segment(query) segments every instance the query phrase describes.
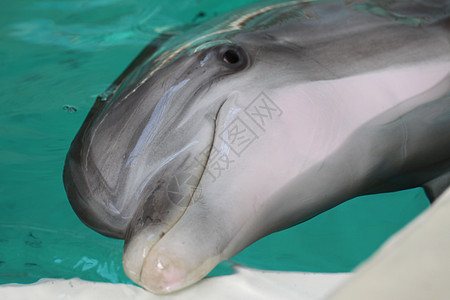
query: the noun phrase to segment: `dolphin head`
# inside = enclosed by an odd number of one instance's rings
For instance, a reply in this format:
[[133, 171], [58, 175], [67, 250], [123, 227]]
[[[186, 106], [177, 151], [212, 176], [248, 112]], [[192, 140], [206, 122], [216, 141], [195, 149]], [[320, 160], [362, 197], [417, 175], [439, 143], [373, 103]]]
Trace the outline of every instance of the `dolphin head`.
[[[227, 153], [241, 149], [219, 149], [220, 142], [234, 138], [225, 132], [236, 117], [245, 113], [244, 109], [253, 101], [262, 89], [258, 86], [256, 73], [252, 76], [239, 76], [247, 72], [253, 72], [253, 58], [260, 45], [254, 42], [248, 44], [226, 37], [210, 45], [202, 40], [202, 48], [182, 45], [178, 54], [161, 51], [141, 62], [140, 66], [128, 71], [98, 98], [72, 143], [66, 159], [63, 177], [66, 191], [73, 209], [85, 224], [98, 232], [111, 237], [125, 239], [124, 267], [127, 274], [135, 281], [156, 292], [166, 292], [186, 286], [202, 277], [223, 259], [222, 252], [236, 232], [232, 229], [229, 233], [220, 219], [226, 223], [226, 210], [240, 204], [236, 202], [239, 189], [222, 195], [213, 186], [223, 177], [215, 158], [224, 159]], [[170, 236], [165, 237], [171, 229], [191, 206], [193, 210], [201, 209], [197, 215], [204, 228], [192, 232], [192, 238], [172, 241], [204, 244], [204, 249], [195, 250], [181, 244], [170, 246], [172, 253], [164, 258], [160, 256], [153, 262], [153, 249], [162, 239], [171, 240]], [[236, 188], [231, 181], [221, 184], [221, 190], [232, 190]], [[208, 225], [208, 219], [217, 218], [222, 213], [221, 218]], [[250, 131], [259, 126], [255, 123], [247, 126]], [[184, 262], [184, 266], [169, 263], [168, 260], [180, 263]], [[224, 205], [223, 210], [216, 208], [217, 204]], [[155, 255], [163, 249], [159, 246]], [[208, 260], [207, 264], [201, 263], [204, 259]], [[199, 251], [195, 256], [193, 251]]]
[[[190, 285], [201, 279], [220, 262], [231, 257], [263, 236], [296, 224], [357, 195], [364, 184], [375, 182], [363, 172], [382, 173], [382, 166], [396, 166], [396, 157], [392, 154], [392, 164], [376, 153], [385, 145], [377, 140], [376, 147], [357, 138], [341, 151], [339, 149], [357, 127], [384, 105], [376, 105], [365, 114], [353, 113], [351, 107], [362, 102], [351, 102], [350, 95], [357, 99], [378, 93], [376, 84], [369, 92], [367, 82], [383, 82], [383, 76], [354, 78], [343, 81], [337, 80], [370, 69], [383, 69], [392, 62], [381, 59], [385, 49], [403, 51], [404, 42], [398, 42], [403, 32], [392, 31], [390, 47], [365, 47], [369, 29], [388, 25], [374, 17], [348, 16], [350, 10], [332, 4], [323, 7], [324, 13], [333, 12], [331, 18], [319, 19], [308, 13], [310, 3], [301, 2], [277, 4], [230, 15], [195, 28], [179, 37], [170, 40], [154, 53], [137, 59], [96, 102], [74, 140], [67, 155], [64, 171], [64, 183], [72, 207], [83, 222], [100, 233], [125, 240], [123, 263], [126, 274], [137, 283], [156, 293], [167, 293]], [[349, 22], [337, 23], [333, 16], [354, 22], [357, 29], [348, 34]], [[359, 136], [376, 136], [372, 129]], [[372, 153], [372, 159], [361, 158], [364, 153]], [[351, 50], [359, 45], [357, 56]], [[418, 55], [400, 56], [405, 60]], [[339, 50], [329, 54], [333, 47]], [[409, 34], [411, 42], [416, 36]]]
[[[190, 285], [201, 279], [220, 262], [231, 257], [261, 237], [299, 222], [324, 209], [318, 202], [308, 202], [310, 195], [305, 195], [306, 202], [301, 211], [279, 206], [276, 200], [286, 183], [294, 178], [300, 166], [306, 169], [318, 160], [323, 153], [311, 151], [315, 131], [311, 132], [311, 124], [319, 113], [307, 104], [312, 100], [305, 96], [305, 106], [292, 105], [299, 92], [294, 88], [298, 83], [330, 78], [333, 74], [305, 55], [301, 45], [282, 35], [293, 29], [288, 26], [273, 29], [245, 30], [257, 16], [264, 19], [263, 11], [243, 17], [234, 15], [231, 22], [228, 16], [214, 28], [207, 23], [181, 38], [167, 41], [164, 47], [133, 65], [138, 65], [128, 70], [97, 100], [74, 140], [67, 155], [64, 171], [65, 186], [71, 205], [81, 220], [91, 228], [105, 235], [126, 240], [123, 262], [125, 272], [133, 281], [156, 293], [168, 293]], [[288, 147], [292, 155], [285, 154]]]
[[98, 98], [74, 140], [67, 155], [64, 171], [64, 183], [71, 205], [81, 220], [91, 228], [105, 235], [125, 240], [124, 267], [130, 278], [152, 291], [163, 293], [182, 288], [202, 278], [217, 264], [273, 230], [273, 226], [253, 230], [258, 226], [248, 216], [254, 215], [264, 204], [264, 200], [270, 195], [266, 187], [279, 184], [267, 161], [273, 151], [281, 152], [282, 148], [270, 141], [284, 126], [279, 117], [284, 113], [264, 91], [271, 91], [289, 78], [276, 76], [269, 81], [262, 69], [272, 66], [289, 70], [292, 66], [277, 54], [282, 44], [269, 34], [255, 35], [251, 33], [243, 35], [228, 32], [219, 38], [213, 36], [214, 43], [204, 40], [194, 45], [182, 44], [178, 53], [163, 51], [146, 59], [136, 68], [127, 72], [103, 95]]

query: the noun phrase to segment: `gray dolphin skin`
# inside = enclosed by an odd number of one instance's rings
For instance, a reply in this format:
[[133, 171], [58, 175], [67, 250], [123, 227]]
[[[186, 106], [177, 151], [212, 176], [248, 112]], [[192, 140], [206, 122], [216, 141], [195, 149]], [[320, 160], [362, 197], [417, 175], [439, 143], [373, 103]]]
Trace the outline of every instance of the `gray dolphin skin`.
[[169, 293], [193, 284], [205, 276], [220, 262], [228, 259], [262, 237], [302, 222], [343, 202], [360, 195], [393, 191], [423, 186], [431, 201], [450, 185], [450, 1], [302, 1], [257, 3], [181, 31], [162, 34], [150, 43], [108, 90], [99, 96], [71, 145], [64, 167], [64, 185], [73, 210], [87, 226], [105, 235], [125, 240], [123, 264], [126, 273], [132, 280], [154, 293]]

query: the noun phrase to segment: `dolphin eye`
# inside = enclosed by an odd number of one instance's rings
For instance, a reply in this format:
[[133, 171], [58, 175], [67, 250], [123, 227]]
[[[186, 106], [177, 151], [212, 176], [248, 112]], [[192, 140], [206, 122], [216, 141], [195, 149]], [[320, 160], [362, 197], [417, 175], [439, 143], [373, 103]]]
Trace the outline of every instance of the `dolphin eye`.
[[240, 59], [239, 55], [234, 49], [230, 49], [230, 50], [225, 51], [222, 58], [223, 62], [227, 63], [228, 64], [235, 64], [239, 63]]
[[219, 48], [218, 59], [226, 66], [232, 70], [237, 71], [244, 69], [247, 65], [249, 60], [244, 50], [240, 47], [236, 45], [231, 46], [223, 46]]

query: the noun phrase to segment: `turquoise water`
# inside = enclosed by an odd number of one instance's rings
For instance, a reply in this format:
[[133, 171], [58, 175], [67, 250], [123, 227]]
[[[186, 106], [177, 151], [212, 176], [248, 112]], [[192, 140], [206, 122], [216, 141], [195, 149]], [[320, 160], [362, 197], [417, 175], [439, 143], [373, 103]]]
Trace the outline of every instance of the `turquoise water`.
[[[62, 169], [65, 156], [71, 141], [95, 99], [121, 72], [148, 41], [167, 28], [193, 22], [198, 22], [252, 1], [146, 1], [99, 0], [95, 1], [40, 1], [21, 0], [4, 2], [0, 11], [0, 255], [0, 283], [20, 282], [29, 283], [44, 277], [68, 278], [77, 277], [88, 280], [115, 282], [129, 282], [121, 268], [122, 241], [106, 238], [85, 227], [72, 211], [62, 186]], [[349, 271], [376, 250], [383, 241], [427, 207], [428, 203], [421, 189], [354, 199], [303, 224], [265, 238], [251, 246], [228, 262], [215, 269], [212, 274], [228, 273], [231, 262], [257, 268], [299, 271], [330, 272]]]

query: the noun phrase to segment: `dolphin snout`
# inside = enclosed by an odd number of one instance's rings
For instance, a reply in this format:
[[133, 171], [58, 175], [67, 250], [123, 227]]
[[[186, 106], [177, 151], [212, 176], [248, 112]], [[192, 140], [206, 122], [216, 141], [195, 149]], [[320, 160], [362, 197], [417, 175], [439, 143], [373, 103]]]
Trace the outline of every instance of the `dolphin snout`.
[[[168, 255], [167, 250], [162, 250], [163, 254], [161, 256], [160, 246], [166, 235], [169, 234], [173, 227], [177, 227], [177, 223], [182, 217], [187, 209], [197, 201], [201, 190], [197, 190], [199, 181], [203, 168], [199, 165], [195, 165], [189, 168], [191, 172], [182, 171], [184, 166], [180, 166], [174, 169], [166, 170], [161, 179], [157, 181], [156, 187], [151, 189], [146, 192], [147, 198], [142, 200], [128, 228], [126, 238], [126, 243], [123, 258], [123, 264], [125, 272], [132, 280], [145, 286], [150, 290], [158, 292], [158, 289], [152, 288], [151, 285], [142, 283], [144, 279], [147, 282], [153, 282], [156, 280], [148, 280], [150, 270], [163, 271], [164, 276], [172, 278], [172, 282], [176, 276], [180, 281], [182, 278], [180, 271], [177, 276], [166, 274], [169, 266], [180, 265], [179, 260], [175, 258], [180, 255]], [[184, 265], [175, 268], [179, 270], [185, 269]], [[170, 246], [171, 249], [175, 248], [184, 249], [178, 246]], [[151, 266], [155, 265], [156, 270]], [[154, 275], [159, 274], [155, 271]]]
[[154, 252], [153, 250], [144, 262], [141, 274], [141, 279], [142, 285], [151, 291], [158, 293], [167, 293], [182, 288], [184, 285], [185, 279], [188, 273], [186, 263], [182, 258], [167, 252], [169, 249], [158, 247]]
[[[213, 212], [200, 201], [191, 200], [190, 204], [178, 221], [161, 237], [154, 235], [155, 231], [147, 231], [147, 238], [140, 237], [133, 247], [142, 249], [148, 246], [147, 251], [141, 253], [140, 262], [135, 264], [140, 264], [140, 273], [136, 275], [137, 282], [148, 290], [158, 294], [166, 294], [191, 285], [208, 274], [220, 261], [224, 260], [224, 250], [228, 243], [230, 236], [222, 223], [223, 216], [218, 215], [219, 211]], [[125, 258], [129, 261], [136, 258], [136, 253], [129, 253]], [[148, 248], [149, 240], [152, 246]]]

